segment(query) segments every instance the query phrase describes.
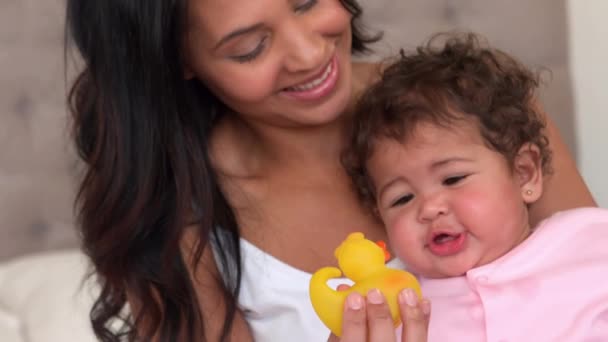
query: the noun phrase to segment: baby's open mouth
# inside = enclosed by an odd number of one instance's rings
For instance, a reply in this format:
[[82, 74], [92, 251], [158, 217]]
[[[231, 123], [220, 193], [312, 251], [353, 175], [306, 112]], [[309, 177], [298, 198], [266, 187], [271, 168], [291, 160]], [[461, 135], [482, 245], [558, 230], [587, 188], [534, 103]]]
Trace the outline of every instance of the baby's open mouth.
[[454, 232], [438, 232], [440, 231], [434, 233], [429, 239], [427, 243], [427, 247], [430, 251], [432, 253], [438, 256], [443, 257], [453, 255], [461, 252], [465, 248], [466, 242], [466, 234], [462, 232], [458, 233]]
[[434, 244], [443, 244], [457, 239], [461, 236], [459, 235], [461, 234], [438, 233], [440, 234], [435, 235], [432, 240]]

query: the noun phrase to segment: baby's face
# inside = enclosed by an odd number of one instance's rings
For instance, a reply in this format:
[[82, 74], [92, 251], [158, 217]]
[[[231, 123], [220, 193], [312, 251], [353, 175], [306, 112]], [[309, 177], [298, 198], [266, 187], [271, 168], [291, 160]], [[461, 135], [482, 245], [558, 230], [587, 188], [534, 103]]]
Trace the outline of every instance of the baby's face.
[[387, 229], [391, 246], [397, 255], [415, 272], [423, 276], [436, 278], [462, 275], [470, 269], [490, 262], [505, 254], [529, 235], [528, 214], [520, 178], [510, 168], [504, 156], [486, 147], [478, 130], [474, 125], [463, 122], [448, 129], [429, 124], [418, 124], [413, 136], [404, 143], [389, 139], [379, 140], [372, 157], [367, 164], [369, 174], [376, 190], [378, 211]]

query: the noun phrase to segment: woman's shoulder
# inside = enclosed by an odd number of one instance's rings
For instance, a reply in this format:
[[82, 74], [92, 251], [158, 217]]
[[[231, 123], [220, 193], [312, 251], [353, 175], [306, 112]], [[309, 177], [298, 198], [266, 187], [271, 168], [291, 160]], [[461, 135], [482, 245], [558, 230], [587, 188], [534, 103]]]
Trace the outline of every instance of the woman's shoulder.
[[608, 209], [596, 207], [582, 207], [561, 211], [556, 213], [546, 219], [539, 224], [537, 229], [542, 228], [545, 226], [551, 226], [553, 230], [556, 227], [565, 227], [564, 230], [571, 232], [576, 226], [579, 229], [587, 229], [591, 226], [601, 225], [608, 226]]
[[530, 240], [536, 241], [530, 244], [546, 251], [547, 247], [547, 241], [551, 241], [551, 247], [559, 254], [569, 259], [568, 250], [580, 257], [586, 254], [595, 255], [598, 250], [596, 247], [603, 249], [608, 240], [608, 209], [593, 207], [583, 207], [557, 212], [543, 221], [535, 228]]
[[375, 82], [379, 80], [384, 69], [391, 64], [391, 59], [382, 59], [384, 60], [372, 61], [354, 61], [352, 65], [354, 89], [357, 95], [364, 91]]
[[382, 63], [378, 62], [353, 62], [352, 66], [353, 74], [353, 80], [354, 90], [358, 93], [362, 92], [374, 82], [378, 80], [380, 76], [382, 69]]

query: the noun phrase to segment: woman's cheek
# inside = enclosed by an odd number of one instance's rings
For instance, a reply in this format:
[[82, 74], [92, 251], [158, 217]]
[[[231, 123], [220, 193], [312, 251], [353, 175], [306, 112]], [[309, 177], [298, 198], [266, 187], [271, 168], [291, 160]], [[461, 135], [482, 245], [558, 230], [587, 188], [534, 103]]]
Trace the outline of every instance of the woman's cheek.
[[315, 17], [319, 22], [328, 23], [323, 27], [325, 32], [332, 34], [336, 34], [343, 33], [350, 30], [350, 27], [352, 16], [343, 6], [340, 1], [336, 0], [332, 0], [327, 2], [324, 8], [319, 8], [319, 14]]
[[278, 56], [270, 55], [263, 55], [250, 62], [240, 63], [233, 60], [226, 59], [213, 64], [206, 67], [201, 74], [203, 80], [211, 90], [228, 104], [232, 102], [243, 103], [252, 103], [259, 102], [265, 99], [269, 96], [277, 93], [283, 85], [279, 85], [279, 75], [281, 68], [280, 60]]
[[259, 68], [250, 67], [249, 70], [240, 70], [237, 72], [225, 73], [223, 77], [219, 77], [221, 92], [225, 94], [228, 98], [237, 99], [243, 102], [258, 102], [270, 96], [277, 94], [281, 89], [277, 82], [277, 73], [271, 67]]

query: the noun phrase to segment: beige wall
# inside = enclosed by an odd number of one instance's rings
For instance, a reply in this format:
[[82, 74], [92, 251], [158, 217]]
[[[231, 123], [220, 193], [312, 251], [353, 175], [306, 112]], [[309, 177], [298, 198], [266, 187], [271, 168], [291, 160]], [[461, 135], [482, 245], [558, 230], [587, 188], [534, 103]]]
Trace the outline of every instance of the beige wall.
[[549, 68], [552, 74], [546, 74], [546, 83], [541, 89], [541, 97], [547, 111], [557, 123], [568, 145], [573, 151], [577, 151], [577, 141], [573, 111], [570, 74], [568, 67], [568, 49], [566, 17], [566, 2], [562, 0], [517, 0], [513, 1], [493, 0], [463, 0], [459, 1], [419, 0], [360, 0], [368, 9], [367, 14], [369, 26], [380, 29], [385, 32], [385, 41], [378, 46], [380, 54], [393, 53], [401, 47], [413, 47], [437, 31], [458, 30], [471, 30], [486, 36], [491, 44], [513, 54], [532, 68]]
[[568, 0], [571, 65], [575, 97], [576, 131], [579, 138], [578, 151], [580, 169], [599, 205], [608, 209], [608, 132], [608, 22], [605, 18], [608, 14], [608, 0]]
[[[63, 69], [62, 30], [64, 0], [0, 0], [0, 259], [29, 252], [75, 245], [77, 241], [73, 225], [71, 206], [72, 202], [75, 159], [69, 148], [66, 129], [65, 88]], [[541, 93], [547, 109], [557, 121], [572, 148], [576, 148], [567, 57], [565, 14], [565, 2], [557, 0], [514, 1], [492, 0], [363, 0], [367, 21], [371, 26], [385, 31], [385, 41], [378, 46], [379, 54], [391, 53], [401, 46], [412, 47], [434, 32], [453, 28], [472, 29], [486, 35], [493, 44], [515, 54], [532, 66], [543, 66], [553, 69], [554, 79]]]
[[69, 169], [74, 162], [68, 151], [66, 135], [66, 112], [64, 104], [65, 92], [63, 74], [63, 50], [62, 46], [63, 0], [0, 0], [0, 259], [20, 253], [74, 245], [75, 241], [71, 215], [72, 182]]

